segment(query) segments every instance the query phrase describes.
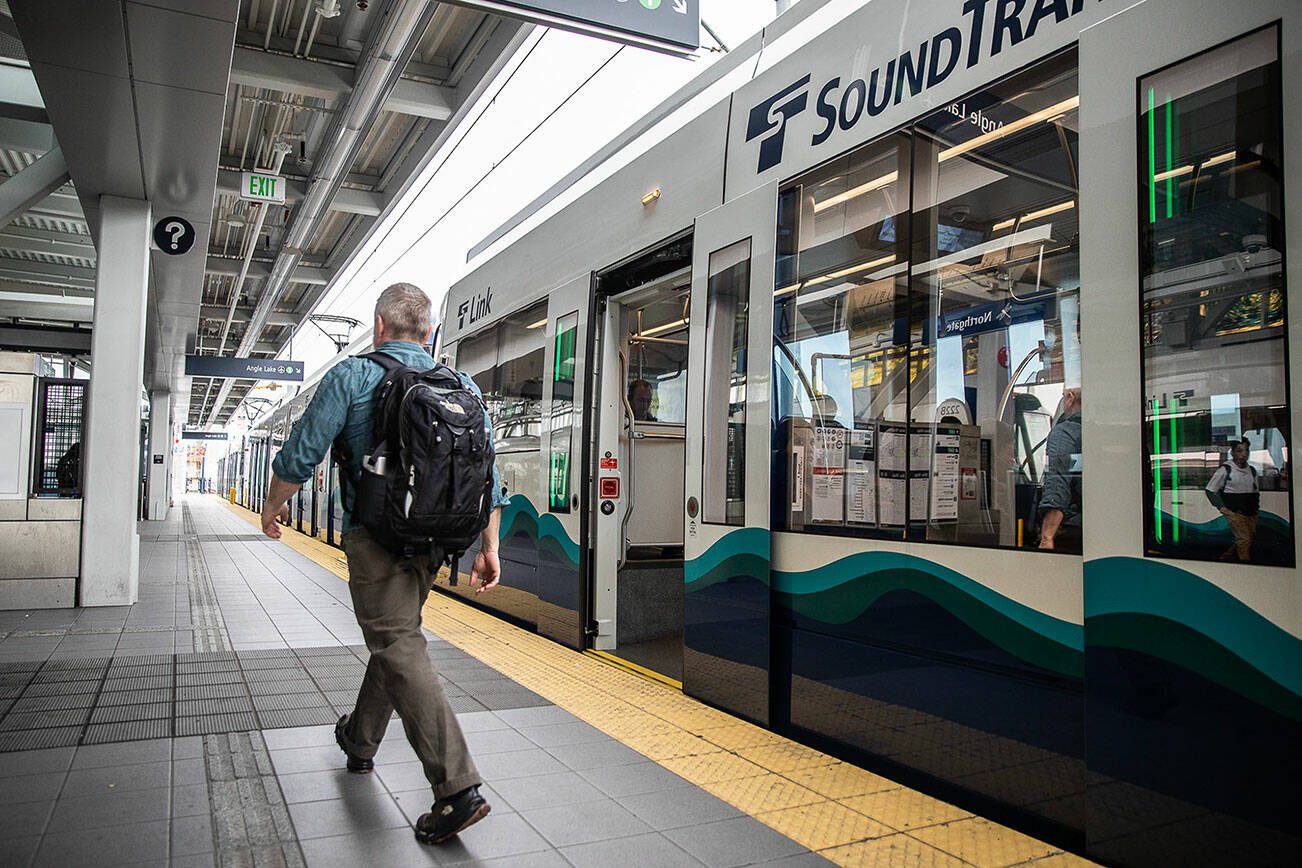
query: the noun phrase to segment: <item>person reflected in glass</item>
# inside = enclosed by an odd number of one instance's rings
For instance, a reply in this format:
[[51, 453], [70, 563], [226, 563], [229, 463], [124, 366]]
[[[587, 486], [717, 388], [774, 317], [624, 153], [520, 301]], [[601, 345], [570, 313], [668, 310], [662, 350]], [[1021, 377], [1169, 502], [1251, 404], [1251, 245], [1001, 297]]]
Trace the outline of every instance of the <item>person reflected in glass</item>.
[[80, 441], [76, 441], [61, 455], [56, 464], [55, 472], [57, 484], [62, 493], [75, 492], [80, 488], [81, 470], [81, 450]]
[[628, 400], [633, 412], [634, 421], [642, 421], [655, 422], [659, 420], [651, 412], [654, 395], [654, 389], [648, 381], [641, 379], [636, 379], [629, 384], [628, 391]]
[[1229, 460], [1218, 468], [1204, 490], [1208, 499], [1226, 519], [1234, 539], [1229, 548], [1219, 556], [1221, 560], [1249, 561], [1258, 521], [1260, 498], [1257, 471], [1248, 462], [1250, 447], [1247, 438], [1231, 443]]
[[1046, 462], [1041, 500], [1039, 505], [1040, 531], [1039, 549], [1078, 553], [1082, 551], [1082, 517], [1081, 474], [1082, 436], [1081, 414], [1082, 408], [1082, 390], [1078, 387], [1064, 388], [1060, 417], [1049, 433], [1046, 444]]

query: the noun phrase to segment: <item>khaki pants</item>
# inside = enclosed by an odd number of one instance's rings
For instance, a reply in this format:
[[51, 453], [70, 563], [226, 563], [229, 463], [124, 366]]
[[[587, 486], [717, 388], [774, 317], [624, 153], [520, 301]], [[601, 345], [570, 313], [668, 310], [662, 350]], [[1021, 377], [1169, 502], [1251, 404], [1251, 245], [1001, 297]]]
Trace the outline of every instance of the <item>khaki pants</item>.
[[1230, 511], [1226, 518], [1234, 537], [1234, 542], [1221, 557], [1225, 559], [1230, 559], [1236, 556], [1241, 561], [1249, 561], [1251, 556], [1250, 551], [1253, 542], [1258, 521], [1258, 515], [1249, 516]]
[[437, 797], [444, 797], [481, 783], [459, 726], [426, 651], [426, 641], [421, 629], [421, 610], [435, 578], [421, 559], [401, 559], [378, 545], [364, 529], [344, 535], [342, 542], [348, 558], [349, 588], [358, 622], [371, 655], [352, 716], [344, 735], [351, 752], [360, 757], [373, 758], [385, 733], [392, 712], [396, 708], [410, 742]]

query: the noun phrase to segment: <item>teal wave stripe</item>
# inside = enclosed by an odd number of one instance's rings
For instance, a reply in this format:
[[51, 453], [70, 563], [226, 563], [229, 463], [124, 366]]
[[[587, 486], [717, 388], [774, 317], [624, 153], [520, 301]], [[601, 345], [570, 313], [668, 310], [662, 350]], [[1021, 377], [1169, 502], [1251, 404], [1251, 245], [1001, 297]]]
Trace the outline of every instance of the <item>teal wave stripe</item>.
[[[1205, 522], [1194, 522], [1176, 518], [1170, 513], [1162, 511], [1163, 528], [1169, 528], [1177, 521], [1180, 529], [1178, 537], [1184, 545], [1228, 545], [1233, 539], [1233, 535], [1225, 518], [1219, 515]], [[1274, 513], [1260, 512], [1257, 533], [1258, 544], [1270, 544], [1274, 541], [1286, 542], [1291, 539], [1292, 527], [1288, 521]]]
[[746, 527], [731, 532], [718, 540], [699, 556], [685, 561], [684, 579], [690, 590], [698, 590], [734, 575], [751, 575], [767, 584], [768, 580], [770, 551], [770, 533], [766, 528]]
[[[1178, 664], [1211, 678], [1210, 661], [1202, 661], [1195, 648], [1210, 654], [1221, 648], [1297, 698], [1302, 695], [1302, 641], [1220, 588], [1182, 568], [1157, 561], [1130, 557], [1109, 557], [1085, 563], [1085, 613], [1091, 644], [1095, 644], [1095, 626], [1108, 627], [1111, 634], [1123, 618], [1134, 624], [1147, 622], [1154, 630], [1126, 630], [1127, 646]], [[1156, 627], [1158, 621], [1178, 624], [1188, 633], [1182, 642], [1160, 641], [1166, 632]], [[1224, 685], [1242, 693], [1241, 686], [1229, 682]], [[1223, 661], [1216, 664], [1222, 670], [1232, 665]]]
[[925, 596], [999, 648], [1031, 664], [1075, 678], [1083, 676], [1084, 627], [1047, 614], [1005, 596], [952, 569], [918, 557], [898, 552], [859, 552], [822, 567], [802, 572], [779, 572], [774, 575], [774, 589], [787, 597], [787, 604], [803, 615], [826, 623], [845, 624], [857, 619], [884, 595], [901, 589]]
[[502, 511], [499, 533], [499, 539], [505, 539], [517, 533], [524, 533], [532, 539], [540, 550], [545, 549], [575, 565], [579, 564], [579, 546], [570, 537], [558, 518], [550, 513], [540, 515], [527, 496], [515, 493]]

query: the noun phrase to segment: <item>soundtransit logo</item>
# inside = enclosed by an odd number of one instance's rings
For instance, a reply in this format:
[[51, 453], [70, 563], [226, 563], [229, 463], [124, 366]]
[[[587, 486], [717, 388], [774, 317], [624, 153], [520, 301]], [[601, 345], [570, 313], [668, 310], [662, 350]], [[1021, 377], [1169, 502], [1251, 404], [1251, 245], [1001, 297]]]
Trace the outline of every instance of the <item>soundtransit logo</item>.
[[806, 109], [808, 101], [807, 87], [812, 77], [808, 74], [778, 93], [752, 108], [749, 115], [746, 142], [765, 134], [770, 134], [760, 142], [759, 159], [757, 172], [762, 172], [781, 162], [784, 143], [786, 122]]
[[[840, 75], [829, 79], [821, 86], [814, 102], [822, 127], [810, 138], [810, 147], [820, 146], [838, 130], [848, 132], [865, 117], [873, 117], [944, 82], [962, 64], [969, 70], [982, 61], [1035, 36], [1043, 25], [1061, 24], [1086, 9], [1086, 0], [1042, 0], [1036, 4], [985, 0], [962, 0], [960, 26], [948, 26], [911, 49], [891, 58], [865, 75], [844, 81]], [[745, 142], [761, 138], [756, 173], [762, 173], [782, 162], [786, 131], [792, 118], [808, 109], [812, 74], [808, 74], [750, 109]], [[980, 113], [973, 124], [1001, 123]], [[1106, 0], [1094, 0], [1091, 7]]]

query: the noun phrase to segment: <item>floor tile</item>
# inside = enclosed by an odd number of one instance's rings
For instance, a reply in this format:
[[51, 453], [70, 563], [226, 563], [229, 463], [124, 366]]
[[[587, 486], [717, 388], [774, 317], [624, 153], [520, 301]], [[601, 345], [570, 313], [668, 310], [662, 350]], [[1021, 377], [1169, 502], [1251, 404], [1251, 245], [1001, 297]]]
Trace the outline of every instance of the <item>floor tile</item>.
[[618, 799], [636, 793], [653, 792], [691, 785], [683, 778], [654, 762], [644, 761], [633, 764], [582, 770], [579, 774], [608, 795]]
[[173, 787], [172, 794], [172, 817], [190, 816], [209, 813], [211, 809], [209, 790], [207, 783]]
[[351, 794], [377, 794], [384, 791], [384, 786], [376, 774], [357, 774], [349, 772], [344, 767], [327, 770], [277, 775], [286, 802], [290, 804], [313, 801], [321, 801], [339, 799]]
[[301, 802], [288, 806], [299, 841], [311, 838], [327, 837], [341, 833], [367, 832], [387, 828], [407, 827], [408, 821], [392, 798], [388, 793], [350, 793], [346, 798], [324, 801]]
[[56, 803], [52, 801], [23, 802], [7, 805], [0, 811], [0, 838], [24, 837], [43, 832]]
[[525, 809], [520, 810], [521, 815], [557, 848], [622, 837], [651, 831], [650, 827], [614, 800], [608, 800], [585, 802], [578, 805], [555, 805], [550, 807]]
[[343, 767], [347, 760], [336, 744], [298, 748], [294, 748], [270, 751], [272, 761], [278, 774], [290, 774], [309, 771], [323, 771]]
[[743, 816], [736, 808], [706, 792], [695, 788], [677, 788], [658, 792], [630, 795], [621, 799], [619, 803], [653, 829], [662, 830]]
[[607, 868], [614, 865], [636, 865], [640, 868], [677, 868], [681, 866], [701, 866], [701, 862], [658, 833], [651, 833], [567, 847], [559, 851], [576, 868]]
[[110, 767], [74, 769], [67, 774], [62, 793], [63, 798], [87, 795], [150, 789], [170, 786], [170, 761]]
[[212, 825], [212, 819], [209, 813], [176, 818], [172, 820], [170, 856], [177, 857], [212, 852], [215, 847]]
[[172, 747], [170, 738], [155, 740], [84, 746], [78, 749], [72, 763], [72, 769], [96, 768], [165, 761], [170, 761], [172, 757]]
[[[57, 798], [62, 788], [66, 776], [64, 772], [50, 773], [0, 778], [0, 805], [6, 805], [26, 802], [51, 800]], [[1, 764], [4, 757], [0, 757]]]
[[133, 822], [163, 820], [169, 818], [171, 795], [170, 790], [164, 787], [154, 789], [102, 792], [76, 797], [65, 796], [59, 799], [50, 818], [47, 834], [55, 834], [83, 829], [99, 829], [119, 824], [126, 820]]
[[166, 860], [168, 851], [169, 823], [165, 821], [126, 824], [107, 828], [92, 837], [78, 831], [44, 836], [34, 864], [40, 868], [67, 868], [80, 865], [110, 865], [143, 863], [152, 860]]
[[497, 780], [493, 788], [516, 810], [548, 807], [562, 804], [577, 805], [584, 802], [606, 800], [609, 796], [575, 772], [569, 770], [557, 773]]
[[665, 835], [689, 853], [712, 868], [726, 868], [766, 861], [801, 852], [804, 848], [748, 817], [743, 817], [667, 831]]

